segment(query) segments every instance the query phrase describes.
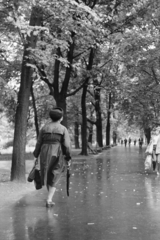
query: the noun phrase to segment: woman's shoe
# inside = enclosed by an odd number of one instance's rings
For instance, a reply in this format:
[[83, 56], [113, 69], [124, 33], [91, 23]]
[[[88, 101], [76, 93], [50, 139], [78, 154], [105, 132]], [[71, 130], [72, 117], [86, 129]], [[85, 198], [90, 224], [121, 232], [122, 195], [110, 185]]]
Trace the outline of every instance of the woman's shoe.
[[46, 207], [49, 208], [54, 206], [55, 204], [55, 203], [51, 201], [50, 203], [50, 201], [46, 201]]

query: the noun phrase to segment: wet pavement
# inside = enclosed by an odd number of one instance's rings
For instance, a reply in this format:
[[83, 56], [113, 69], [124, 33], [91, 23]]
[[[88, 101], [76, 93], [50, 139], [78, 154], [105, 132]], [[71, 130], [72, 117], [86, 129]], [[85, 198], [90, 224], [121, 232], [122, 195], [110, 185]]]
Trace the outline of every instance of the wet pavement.
[[46, 189], [35, 191], [27, 195], [14, 205], [4, 209], [0, 210], [0, 240], [98, 240], [156, 240], [160, 239], [160, 178], [153, 173], [148, 174], [144, 173], [144, 150], [139, 150], [138, 147], [126, 147], [117, 146], [101, 153], [91, 159], [80, 158], [73, 161], [70, 188], [70, 196], [66, 197], [65, 178], [60, 183], [54, 197], [55, 206], [51, 209], [46, 209], [45, 205]]

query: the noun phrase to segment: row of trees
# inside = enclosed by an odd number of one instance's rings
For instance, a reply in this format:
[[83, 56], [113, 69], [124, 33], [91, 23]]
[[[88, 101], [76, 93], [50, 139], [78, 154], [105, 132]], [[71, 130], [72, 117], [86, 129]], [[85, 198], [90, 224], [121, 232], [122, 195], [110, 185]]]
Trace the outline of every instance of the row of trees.
[[110, 121], [112, 116], [113, 133], [116, 137], [118, 126], [123, 120], [128, 120], [129, 124], [136, 124], [143, 129], [149, 141], [151, 131], [159, 122], [159, 101], [158, 97], [159, 89], [159, 13], [160, 5], [158, 0], [151, 1], [123, 0], [58, 0], [41, 0], [37, 1], [25, 0], [19, 1], [3, 0], [0, 7], [1, 32], [0, 53], [0, 76], [3, 99], [2, 111], [6, 113], [10, 121], [14, 122], [14, 135], [11, 176], [11, 180], [25, 181], [25, 162], [24, 157], [27, 128], [34, 122], [38, 136], [39, 129], [49, 109], [56, 105], [64, 109], [64, 119], [63, 124], [68, 127], [74, 124], [74, 136], [75, 146], [79, 148], [79, 130], [81, 125], [82, 154], [87, 155], [87, 142], [92, 141], [94, 124], [96, 128], [96, 140], [100, 147], [103, 147], [104, 129], [106, 133], [106, 145], [110, 145]]

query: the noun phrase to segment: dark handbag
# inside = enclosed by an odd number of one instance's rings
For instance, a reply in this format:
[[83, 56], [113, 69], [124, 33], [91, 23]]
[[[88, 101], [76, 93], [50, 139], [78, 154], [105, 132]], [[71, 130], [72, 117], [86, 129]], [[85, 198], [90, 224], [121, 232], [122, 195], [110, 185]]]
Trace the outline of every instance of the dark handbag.
[[31, 171], [28, 176], [27, 181], [28, 179], [28, 183], [29, 182], [35, 181], [34, 182], [35, 187], [37, 190], [42, 188], [41, 179], [40, 170], [37, 169], [36, 166], [38, 164], [38, 160], [36, 160], [34, 165]]
[[41, 179], [40, 170], [36, 169], [35, 170], [34, 179], [34, 183], [35, 187], [37, 190], [42, 188]]

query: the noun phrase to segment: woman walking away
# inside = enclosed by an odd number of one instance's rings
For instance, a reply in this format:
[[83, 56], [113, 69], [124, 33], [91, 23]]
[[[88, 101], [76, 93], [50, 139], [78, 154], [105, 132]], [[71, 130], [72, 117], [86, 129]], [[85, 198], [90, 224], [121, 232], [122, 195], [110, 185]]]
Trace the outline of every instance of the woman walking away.
[[47, 200], [46, 203], [46, 207], [52, 207], [54, 204], [52, 200], [54, 194], [56, 189], [56, 184], [57, 184], [66, 168], [67, 163], [69, 166], [71, 161], [70, 139], [69, 134], [66, 128], [62, 124], [61, 126], [61, 122], [63, 119], [63, 111], [62, 109], [57, 107], [50, 111], [49, 114], [51, 121], [43, 126], [41, 130], [40, 131], [36, 145], [33, 153], [35, 158], [38, 158], [40, 155], [40, 161], [41, 179], [42, 185], [46, 185], [48, 192]]

